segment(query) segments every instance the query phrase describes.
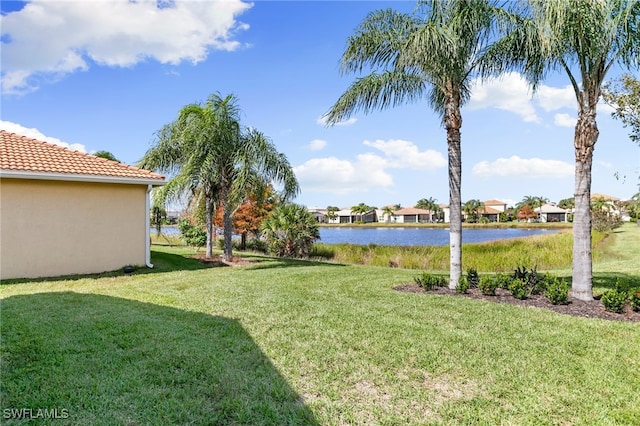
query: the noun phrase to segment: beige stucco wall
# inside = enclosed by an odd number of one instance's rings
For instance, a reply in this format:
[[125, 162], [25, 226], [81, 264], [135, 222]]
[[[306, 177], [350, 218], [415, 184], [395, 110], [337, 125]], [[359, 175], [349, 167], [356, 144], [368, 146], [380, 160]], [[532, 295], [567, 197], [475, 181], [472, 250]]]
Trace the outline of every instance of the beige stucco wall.
[[45, 277], [72, 274], [95, 273], [118, 269], [126, 265], [144, 265], [146, 258], [146, 186], [142, 185], [71, 182], [2, 178], [0, 182], [0, 279]]

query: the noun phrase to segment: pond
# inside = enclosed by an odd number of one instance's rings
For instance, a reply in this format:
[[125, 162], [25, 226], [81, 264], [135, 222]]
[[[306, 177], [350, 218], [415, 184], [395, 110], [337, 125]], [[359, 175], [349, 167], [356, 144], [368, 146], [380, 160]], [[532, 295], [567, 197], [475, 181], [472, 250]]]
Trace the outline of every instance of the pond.
[[[391, 227], [364, 228], [358, 227], [322, 227], [320, 230], [321, 242], [327, 244], [348, 243], [362, 245], [372, 244], [398, 246], [419, 246], [423, 245], [442, 246], [449, 244], [449, 228], [431, 228], [409, 227], [405, 228]], [[488, 229], [464, 228], [462, 232], [463, 243], [477, 243], [497, 240], [501, 240], [539, 235], [557, 234], [558, 230], [545, 229], [504, 228]]]
[[[373, 244], [395, 246], [418, 246], [423, 245], [444, 246], [449, 244], [449, 228], [397, 227], [320, 227], [320, 242], [326, 244], [333, 244], [346, 243], [362, 245]], [[557, 229], [547, 229], [505, 228], [489, 229], [465, 228], [462, 233], [463, 243], [478, 243], [482, 242], [540, 235], [547, 235], [557, 233]], [[179, 235], [178, 227], [163, 227], [163, 232], [167, 235]], [[155, 234], [155, 228], [150, 231]]]

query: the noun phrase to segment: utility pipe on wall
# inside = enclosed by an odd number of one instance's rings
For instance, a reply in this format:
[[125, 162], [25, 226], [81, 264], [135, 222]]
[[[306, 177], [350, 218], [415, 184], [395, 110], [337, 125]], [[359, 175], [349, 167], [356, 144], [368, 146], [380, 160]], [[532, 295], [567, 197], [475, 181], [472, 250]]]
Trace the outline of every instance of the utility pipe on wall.
[[145, 242], [146, 253], [145, 255], [146, 259], [145, 263], [148, 268], [152, 268], [155, 266], [151, 263], [150, 254], [150, 247], [151, 243], [150, 236], [150, 194], [153, 187], [150, 183], [147, 188], [145, 206], [146, 206], [145, 227], [146, 231], [145, 232], [146, 237]]

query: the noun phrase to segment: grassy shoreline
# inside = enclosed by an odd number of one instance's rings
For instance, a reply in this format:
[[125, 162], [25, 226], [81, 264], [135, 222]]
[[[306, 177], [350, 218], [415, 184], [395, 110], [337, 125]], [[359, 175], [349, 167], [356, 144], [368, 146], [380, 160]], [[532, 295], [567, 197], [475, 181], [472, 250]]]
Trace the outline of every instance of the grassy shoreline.
[[[553, 229], [573, 229], [573, 223], [565, 223], [551, 222], [545, 223], [511, 222], [493, 222], [491, 223], [462, 223], [463, 228], [505, 229], [512, 228], [517, 228], [530, 229], [534, 228]], [[403, 228], [421, 227], [428, 228], [449, 228], [449, 223], [396, 223], [377, 222], [373, 223], [366, 223], [332, 224], [322, 223], [318, 225], [321, 227], [339, 227], [346, 228], [350, 227], [357, 228], [375, 228], [380, 227]]]

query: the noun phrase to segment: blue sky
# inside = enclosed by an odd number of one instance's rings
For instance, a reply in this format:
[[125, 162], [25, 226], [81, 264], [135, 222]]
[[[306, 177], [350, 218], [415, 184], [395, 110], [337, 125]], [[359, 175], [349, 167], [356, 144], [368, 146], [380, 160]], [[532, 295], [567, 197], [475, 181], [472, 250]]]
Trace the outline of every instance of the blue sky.
[[[367, 115], [359, 114], [341, 125], [326, 128], [320, 119], [357, 76], [340, 74], [339, 63], [347, 38], [370, 11], [390, 7], [410, 13], [416, 2], [348, 1], [191, 1], [51, 1], [15, 2], [2, 0], [2, 128], [90, 152], [106, 149], [127, 164], [135, 164], [152, 144], [155, 132], [174, 119], [184, 105], [205, 100], [212, 92], [237, 95], [245, 125], [255, 127], [270, 137], [293, 165], [302, 190], [295, 201], [308, 206], [352, 206], [361, 202], [380, 207], [390, 204], [414, 205], [418, 199], [431, 197], [448, 204], [446, 135], [439, 118], [424, 101]], [[497, 80], [475, 85], [470, 102], [464, 107], [462, 134], [463, 168], [462, 199], [500, 199], [511, 205], [528, 195], [543, 196], [553, 201], [573, 196], [573, 137], [576, 112], [574, 95], [564, 74], [551, 76], [533, 97], [522, 77], [514, 72]], [[594, 156], [592, 191], [627, 199], [637, 192], [640, 148], [629, 140], [627, 129], [610, 117], [610, 110], [604, 105], [597, 114], [600, 133]]]

